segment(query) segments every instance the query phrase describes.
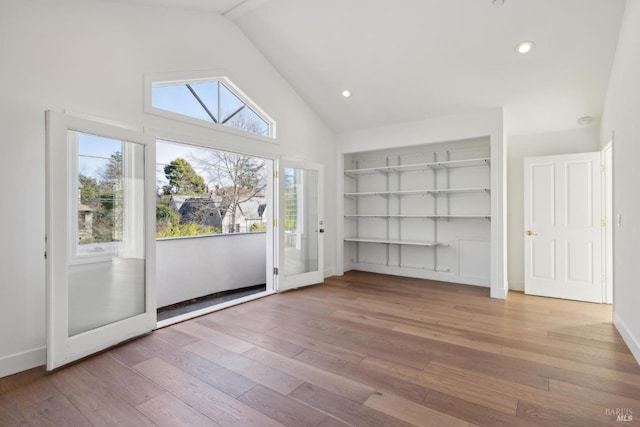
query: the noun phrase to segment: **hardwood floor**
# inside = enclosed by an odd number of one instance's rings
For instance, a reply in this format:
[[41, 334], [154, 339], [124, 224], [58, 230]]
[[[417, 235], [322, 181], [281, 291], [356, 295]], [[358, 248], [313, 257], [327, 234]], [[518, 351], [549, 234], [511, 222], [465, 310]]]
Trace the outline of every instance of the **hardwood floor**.
[[[490, 299], [485, 288], [355, 272], [326, 280], [326, 284], [267, 297], [164, 329], [49, 375], [41, 368], [0, 379], [0, 426], [283, 426], [432, 426], [601, 426], [640, 425], [640, 368], [611, 323], [611, 306], [526, 296], [512, 292], [506, 301]], [[627, 414], [626, 422], [616, 420], [619, 413]]]

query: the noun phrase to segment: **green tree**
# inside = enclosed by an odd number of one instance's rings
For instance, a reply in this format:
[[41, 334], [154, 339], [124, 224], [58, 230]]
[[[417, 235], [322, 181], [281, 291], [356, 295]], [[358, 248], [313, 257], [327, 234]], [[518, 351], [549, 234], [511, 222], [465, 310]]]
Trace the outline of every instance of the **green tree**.
[[164, 167], [165, 175], [170, 184], [164, 187], [164, 194], [200, 195], [206, 191], [206, 186], [203, 178], [197, 174], [189, 162], [181, 158], [177, 158]]
[[157, 203], [156, 208], [156, 220], [158, 229], [163, 229], [171, 226], [180, 222], [180, 216], [174, 209], [169, 206], [165, 204]]
[[122, 240], [122, 154], [119, 150], [110, 155], [105, 166], [95, 177], [86, 175], [82, 173], [78, 175], [80, 203], [91, 210], [91, 228], [89, 234], [84, 234], [79, 244], [100, 243]]
[[266, 187], [266, 161], [238, 154], [227, 153], [218, 151], [211, 151], [205, 156], [194, 160], [201, 169], [207, 172], [210, 182], [216, 182], [215, 194], [221, 197], [224, 216], [229, 215], [230, 219], [230, 225], [229, 232], [236, 232], [234, 227], [238, 210], [240, 204], [262, 194]]
[[93, 207], [93, 205], [97, 200], [99, 196], [99, 192], [98, 183], [96, 179], [92, 177], [79, 173], [80, 193], [80, 202], [85, 205]]
[[122, 151], [115, 151], [110, 156], [106, 165], [100, 174], [99, 191], [99, 199], [100, 206], [95, 213], [94, 218], [94, 235], [97, 242], [109, 242], [122, 240], [123, 203], [123, 160]]

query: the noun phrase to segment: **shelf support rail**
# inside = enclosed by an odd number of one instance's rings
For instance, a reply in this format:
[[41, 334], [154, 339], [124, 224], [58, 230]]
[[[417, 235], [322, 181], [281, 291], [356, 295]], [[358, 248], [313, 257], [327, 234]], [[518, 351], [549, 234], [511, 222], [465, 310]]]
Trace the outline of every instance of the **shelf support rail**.
[[[434, 271], [437, 271], [438, 265], [438, 246], [437, 243], [433, 249], [433, 259]], [[433, 240], [438, 243], [438, 226], [437, 221], [433, 221]], [[433, 167], [434, 190], [438, 190], [438, 175], [437, 170]], [[438, 215], [438, 197], [434, 197], [434, 212], [433, 210], [434, 215]], [[433, 151], [433, 160], [435, 164], [437, 161], [437, 153]]]
[[[402, 242], [402, 222], [399, 218], [397, 222], [398, 224], [398, 239]], [[400, 267], [402, 264], [402, 245], [398, 245], [398, 266]], [[398, 213], [401, 214], [402, 212], [402, 197], [398, 197]], [[399, 174], [397, 179], [398, 181], [398, 190], [402, 189], [402, 174]], [[401, 161], [401, 157], [399, 154], [397, 157], [397, 165], [400, 166], [402, 162]]]
[[[355, 243], [355, 255], [356, 263], [360, 263], [359, 254], [359, 243]], [[360, 221], [356, 221], [355, 228], [355, 235], [358, 239], [360, 236]], [[360, 202], [358, 196], [355, 199], [355, 214], [358, 215], [359, 213], [359, 206]], [[357, 174], [355, 177], [355, 192], [359, 194], [359, 177]], [[356, 169], [360, 168], [359, 167], [359, 161], [356, 159], [355, 164]]]

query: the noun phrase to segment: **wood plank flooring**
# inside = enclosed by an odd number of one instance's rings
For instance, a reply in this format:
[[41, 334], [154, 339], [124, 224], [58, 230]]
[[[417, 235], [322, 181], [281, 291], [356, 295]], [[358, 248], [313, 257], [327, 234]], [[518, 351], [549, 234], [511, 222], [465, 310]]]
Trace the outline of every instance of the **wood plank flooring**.
[[[610, 306], [527, 296], [512, 292], [506, 301], [490, 299], [484, 288], [350, 271], [346, 276], [327, 279], [325, 284], [263, 298], [164, 329], [51, 374], [40, 368], [0, 379], [0, 426], [313, 426], [585, 426], [640, 425], [640, 368], [612, 325]], [[631, 421], [616, 420], [616, 409], [632, 416]]]

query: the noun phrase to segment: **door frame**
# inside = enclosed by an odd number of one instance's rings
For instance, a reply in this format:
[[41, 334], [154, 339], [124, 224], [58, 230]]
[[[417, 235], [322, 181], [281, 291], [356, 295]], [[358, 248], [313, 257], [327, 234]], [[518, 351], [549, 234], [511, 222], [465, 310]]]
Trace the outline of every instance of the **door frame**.
[[[143, 133], [83, 118], [51, 111], [45, 112], [46, 133], [46, 152], [45, 174], [47, 178], [45, 198], [46, 220], [45, 251], [46, 267], [47, 370], [52, 370], [81, 358], [153, 330], [156, 324], [155, 219], [155, 203], [151, 201], [155, 194], [155, 146], [154, 137]], [[144, 207], [145, 223], [145, 312], [71, 337], [68, 336], [68, 289], [67, 272], [70, 255], [69, 246], [69, 186], [71, 182], [69, 158], [73, 151], [69, 148], [68, 131], [104, 136], [145, 145], [145, 203]]]
[[249, 135], [240, 135], [236, 132], [228, 132], [224, 129], [212, 129], [187, 123], [182, 123], [168, 119], [162, 121], [162, 126], [145, 127], [145, 132], [153, 135], [155, 141], [160, 140], [202, 148], [250, 156], [268, 160], [267, 183], [267, 194], [271, 190], [273, 210], [267, 209], [265, 216], [267, 226], [266, 261], [266, 291], [250, 295], [160, 321], [156, 322], [156, 329], [165, 327], [240, 304], [274, 294], [277, 288], [277, 276], [274, 270], [278, 261], [278, 239], [277, 230], [273, 227], [274, 219], [278, 218], [278, 185], [275, 177], [280, 157], [278, 145], [273, 142], [265, 144], [265, 140]]
[[602, 167], [605, 171], [602, 175], [602, 193], [603, 198], [602, 205], [603, 212], [602, 217], [605, 222], [605, 226], [603, 229], [603, 260], [602, 269], [604, 281], [603, 298], [603, 302], [609, 304], [613, 303], [614, 272], [613, 263], [613, 252], [614, 248], [613, 243], [613, 225], [614, 223], [613, 214], [613, 140], [612, 138], [604, 147], [601, 151], [602, 155]]

